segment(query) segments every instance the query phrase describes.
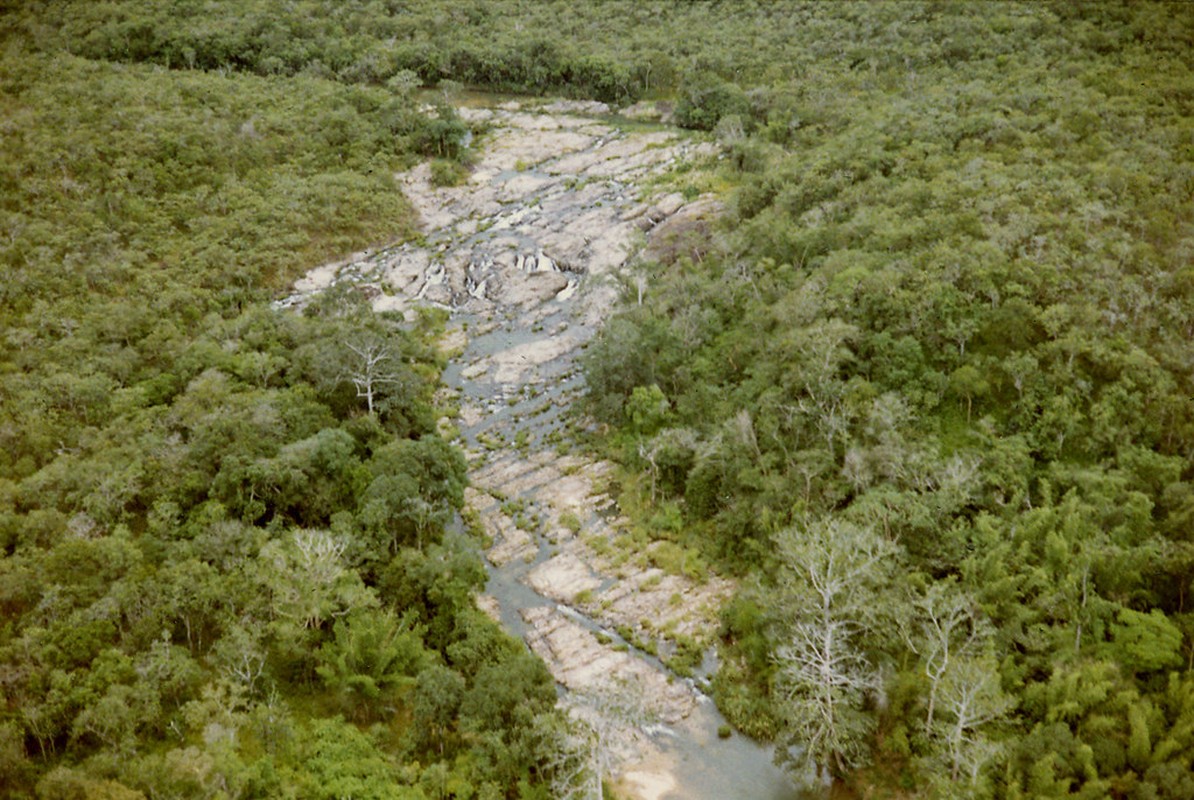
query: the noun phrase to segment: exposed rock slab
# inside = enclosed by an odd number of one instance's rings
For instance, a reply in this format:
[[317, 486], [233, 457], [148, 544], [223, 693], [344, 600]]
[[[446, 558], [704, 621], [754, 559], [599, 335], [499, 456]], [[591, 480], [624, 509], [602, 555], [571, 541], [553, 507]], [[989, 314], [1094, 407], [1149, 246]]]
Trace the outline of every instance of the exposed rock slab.
[[686, 637], [708, 642], [717, 629], [720, 608], [733, 592], [732, 583], [719, 578], [712, 578], [701, 584], [681, 576], [667, 574], [656, 568], [646, 570], [636, 569], [624, 579], [589, 600], [584, 608], [607, 625], [631, 627], [642, 636]]
[[582, 560], [574, 553], [566, 553], [552, 558], [532, 570], [527, 577], [528, 584], [542, 595], [565, 602], [574, 602], [578, 595], [584, 592], [590, 592], [602, 585], [602, 580], [595, 575], [587, 563]]
[[665, 124], [672, 122], [674, 108], [674, 104], [670, 102], [642, 100], [621, 110], [620, 115], [629, 119], [648, 122], [657, 122]]
[[[627, 211], [640, 203], [636, 183], [649, 175], [711, 151], [711, 144], [695, 144], [670, 131], [626, 132], [582, 115], [608, 114], [605, 104], [562, 101], [531, 111], [518, 104], [495, 109], [460, 109], [465, 120], [484, 123], [491, 129], [466, 183], [453, 187], [433, 186], [429, 165], [422, 164], [395, 176], [420, 219], [427, 246], [402, 245], [316, 268], [296, 284], [296, 293], [281, 305], [293, 305], [339, 281], [374, 287], [370, 296], [375, 310], [410, 314], [417, 303], [486, 314], [509, 308], [521, 314], [557, 303], [578, 302], [577, 286], [588, 276], [606, 275], [620, 267], [634, 250], [639, 232]], [[598, 290], [585, 301], [585, 314], [592, 320], [607, 314], [617, 293]], [[668, 214], [679, 209], [669, 198]]]
[[641, 695], [641, 704], [655, 712], [662, 721], [674, 724], [688, 715], [696, 705], [697, 698], [683, 681], [669, 680], [669, 676], [641, 659], [600, 644], [592, 632], [557, 609], [542, 607], [522, 610], [523, 619], [532, 627], [527, 639], [533, 651], [545, 661], [558, 681], [570, 690], [583, 692], [593, 690], [610, 682], [611, 678], [634, 688]]
[[[613, 680], [626, 685], [668, 725], [702, 717], [692, 712], [705, 700], [693, 686], [608, 633], [616, 628], [662, 649], [679, 636], [707, 642], [717, 629], [717, 609], [732, 588], [727, 581], [666, 574], [651, 565], [650, 554], [619, 551], [621, 521], [606, 488], [612, 465], [554, 451], [548, 433], [560, 433], [560, 411], [576, 395], [576, 355], [613, 310], [619, 291], [616, 277], [639, 247], [669, 235], [659, 251], [686, 246], [688, 231], [699, 231], [717, 208], [675, 193], [650, 198], [640, 188], [644, 179], [712, 150], [673, 131], [621, 131], [602, 118], [610, 112], [605, 105], [565, 101], [534, 109], [515, 101], [490, 109], [462, 108], [461, 116], [488, 127], [467, 181], [458, 187], [433, 187], [427, 164], [395, 176], [421, 219], [424, 241], [358, 254], [310, 272], [283, 305], [298, 305], [337, 282], [357, 285], [377, 310], [412, 314], [417, 306], [441, 306], [459, 315], [440, 348], [454, 357], [452, 382], [460, 412], [455, 421], [465, 440], [472, 482], [464, 501], [491, 541], [485, 557], [509, 587], [521, 581], [548, 604], [503, 609], [506, 595], [478, 597], [477, 606], [498, 621], [519, 610], [528, 627], [527, 640], [562, 686], [581, 694]], [[618, 762], [626, 771], [627, 794], [639, 798], [665, 797], [670, 785], [647, 764], [656, 745], [640, 728], [624, 729]], [[529, 591], [520, 586], [511, 596], [523, 598]]]

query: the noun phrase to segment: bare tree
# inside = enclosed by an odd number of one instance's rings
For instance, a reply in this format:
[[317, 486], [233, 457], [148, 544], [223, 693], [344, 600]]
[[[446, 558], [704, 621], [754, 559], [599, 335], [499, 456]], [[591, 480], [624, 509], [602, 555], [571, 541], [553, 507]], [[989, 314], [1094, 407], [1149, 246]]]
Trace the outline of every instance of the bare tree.
[[987, 630], [974, 610], [974, 604], [970, 597], [950, 583], [939, 582], [931, 585], [925, 594], [912, 601], [916, 623], [904, 627], [903, 636], [910, 649], [921, 657], [924, 674], [929, 683], [929, 694], [925, 725], [930, 730], [934, 722], [937, 695], [942, 682], [958, 659], [973, 655]]
[[262, 549], [263, 573], [272, 596], [272, 611], [276, 616], [290, 619], [305, 628], [319, 629], [328, 619], [344, 615], [355, 606], [372, 602], [355, 572], [346, 567], [343, 560], [346, 543], [327, 532], [316, 530], [298, 530], [285, 539], [271, 541]]
[[651, 479], [651, 502], [656, 500], [658, 479], [662, 468], [661, 464], [666, 465], [667, 461], [685, 453], [694, 458], [699, 442], [695, 432], [687, 428], [665, 428], [649, 440], [638, 445], [639, 456], [647, 463], [647, 471]]
[[374, 414], [377, 397], [383, 386], [402, 383], [403, 374], [397, 367], [398, 363], [389, 345], [379, 340], [370, 339], [360, 342], [345, 342], [344, 345], [352, 357], [352, 363], [347, 367], [346, 376], [355, 386], [358, 398], [365, 398], [369, 415]]
[[956, 783], [964, 775], [972, 786], [977, 782], [980, 768], [998, 753], [998, 746], [986, 738], [979, 729], [1001, 719], [1015, 704], [1001, 689], [997, 665], [993, 656], [984, 655], [977, 657], [967, 657], [956, 661], [946, 673], [940, 685], [940, 699], [945, 718], [935, 726], [934, 733], [942, 743], [944, 757], [949, 767], [951, 781]]
[[601, 797], [602, 789], [599, 775], [594, 764], [595, 745], [593, 730], [581, 720], [569, 716], [562, 725], [553, 724], [548, 736], [544, 768], [551, 788], [551, 796], [557, 800], [592, 800]]
[[260, 634], [253, 631], [253, 620], [247, 617], [238, 624], [232, 626], [213, 648], [213, 654], [225, 677], [231, 683], [241, 685], [250, 694], [255, 691], [257, 682], [264, 670], [266, 659], [266, 654], [261, 642]]
[[616, 752], [629, 743], [635, 729], [650, 723], [656, 717], [642, 695], [626, 678], [616, 677], [573, 692], [568, 696], [574, 708], [565, 726], [554, 733], [549, 760], [553, 797], [563, 800], [604, 800], [603, 780], [609, 774]]
[[785, 629], [784, 644], [774, 652], [779, 668], [779, 691], [789, 742], [779, 759], [795, 766], [812, 765], [825, 782], [864, 761], [867, 737], [874, 721], [864, 709], [866, 694], [880, 687], [879, 671], [865, 655], [865, 640], [888, 622], [876, 598], [887, 586], [898, 548], [868, 528], [826, 519], [782, 531], [776, 539], [784, 568], [780, 573], [778, 608]]
[[920, 656], [929, 691], [925, 730], [937, 746], [936, 758], [944, 768], [936, 771], [943, 776], [948, 774], [951, 787], [965, 776], [972, 789], [977, 782], [980, 769], [999, 751], [979, 729], [1001, 717], [1011, 708], [1011, 702], [1001, 690], [997, 665], [993, 657], [985, 654], [991, 631], [989, 624], [980, 616], [971, 597], [951, 583], [938, 582], [931, 585], [924, 595], [913, 600], [916, 622], [902, 625], [904, 638], [910, 649]]

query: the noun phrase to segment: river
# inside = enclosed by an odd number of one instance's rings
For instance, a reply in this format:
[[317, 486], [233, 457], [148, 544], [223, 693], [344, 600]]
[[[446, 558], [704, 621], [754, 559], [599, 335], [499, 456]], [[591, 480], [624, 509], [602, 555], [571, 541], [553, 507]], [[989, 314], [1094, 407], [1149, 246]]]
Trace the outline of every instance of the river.
[[699, 581], [654, 567], [646, 554], [621, 551], [623, 521], [605, 487], [611, 466], [569, 451], [568, 407], [582, 389], [577, 357], [612, 312], [636, 250], [662, 229], [715, 213], [715, 202], [673, 193], [648, 196], [643, 184], [688, 159], [706, 157], [711, 151], [660, 125], [615, 126], [598, 104], [521, 102], [460, 110], [473, 127], [484, 130], [468, 182], [458, 187], [432, 187], [427, 164], [398, 177], [423, 221], [424, 241], [367, 253], [315, 270], [296, 285], [295, 303], [338, 280], [370, 286], [375, 310], [410, 314], [417, 305], [435, 305], [453, 312], [444, 346], [454, 353], [442, 377], [451, 400], [460, 408], [454, 423], [471, 462], [467, 509], [487, 533], [489, 581], [481, 605], [544, 659], [561, 688], [561, 703], [575, 706], [595, 686], [617, 679], [650, 711], [655, 723], [626, 730], [617, 744], [614, 775], [620, 794], [640, 800], [788, 800], [801, 796], [787, 774], [772, 764], [771, 750], [740, 735], [717, 736], [725, 721], [696, 681], [674, 674], [654, 653], [666, 653], [679, 636], [709, 643], [717, 628], [717, 611], [734, 587], [716, 575]]

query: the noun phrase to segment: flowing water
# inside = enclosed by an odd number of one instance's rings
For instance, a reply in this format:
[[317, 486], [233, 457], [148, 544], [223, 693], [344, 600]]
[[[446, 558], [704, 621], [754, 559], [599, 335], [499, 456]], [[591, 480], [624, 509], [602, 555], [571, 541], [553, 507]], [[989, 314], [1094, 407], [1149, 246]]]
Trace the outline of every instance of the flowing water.
[[315, 270], [297, 284], [293, 305], [334, 282], [351, 281], [368, 288], [376, 310], [410, 313], [418, 305], [436, 305], [453, 311], [447, 345], [456, 350], [442, 378], [461, 409], [455, 423], [470, 459], [469, 506], [493, 541], [486, 554], [490, 576], [482, 606], [544, 659], [561, 687], [561, 703], [573, 704], [592, 686], [618, 677], [655, 713], [656, 724], [627, 731], [616, 752], [620, 793], [643, 800], [787, 800], [801, 796], [787, 775], [772, 764], [771, 750], [739, 735], [717, 737], [725, 721], [701, 690], [704, 682], [675, 675], [652, 651], [667, 653], [678, 634], [709, 642], [717, 626], [717, 610], [734, 588], [724, 579], [693, 580], [656, 569], [646, 558], [616, 554], [621, 519], [604, 486], [610, 465], [567, 453], [569, 407], [582, 388], [577, 356], [612, 311], [635, 248], [672, 221], [711, 213], [708, 201], [686, 202], [682, 196], [642, 197], [642, 182], [706, 151], [664, 128], [623, 131], [596, 115], [600, 107], [560, 104], [528, 109], [511, 102], [499, 108], [463, 109], [469, 122], [487, 129], [469, 182], [462, 187], [434, 188], [425, 166], [399, 177], [424, 222], [425, 242], [373, 252]]
[[[646, 790], [638, 796], [683, 800], [788, 800], [808, 796], [798, 791], [787, 775], [772, 764], [771, 749], [737, 734], [727, 739], [718, 738], [718, 729], [727, 723], [711, 702], [701, 697], [684, 720], [669, 726], [654, 726], [650, 740], [655, 752], [642, 752], [643, 762], [635, 765], [633, 756], [626, 768], [632, 782], [625, 788]], [[497, 601], [499, 619], [508, 630], [523, 638], [533, 635], [533, 627], [522, 616], [522, 610], [543, 606], [558, 607], [587, 630], [603, 634], [616, 647], [622, 640], [615, 631], [569, 606], [560, 604], [529, 587], [526, 576], [551, 558], [557, 544], [547, 536], [536, 536], [532, 555], [515, 558], [499, 566], [490, 564], [486, 593]], [[537, 446], [564, 423], [559, 414], [528, 415], [527, 404], [509, 405], [504, 401], [490, 407], [490, 411], [479, 423], [461, 429], [467, 444], [476, 448], [478, 435], [501, 433], [506, 440], [513, 441], [521, 430], [529, 430]], [[470, 341], [462, 359], [452, 364], [445, 374], [446, 383], [477, 403], [509, 394], [509, 388], [460, 379], [461, 365], [490, 350], [498, 352], [509, 346], [515, 346], [524, 338], [519, 332], [502, 329]], [[545, 395], [552, 399], [569, 397], [577, 380], [568, 378], [574, 367], [571, 354], [548, 363]], [[667, 670], [657, 658], [628, 646], [628, 652], [659, 670]]]

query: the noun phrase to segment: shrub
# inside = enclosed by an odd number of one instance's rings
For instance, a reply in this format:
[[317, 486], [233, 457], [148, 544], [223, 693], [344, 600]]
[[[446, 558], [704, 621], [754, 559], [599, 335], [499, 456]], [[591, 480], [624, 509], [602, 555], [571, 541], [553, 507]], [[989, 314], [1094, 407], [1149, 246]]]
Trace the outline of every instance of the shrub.
[[751, 119], [751, 103], [745, 92], [735, 84], [724, 81], [715, 76], [702, 74], [691, 78], [685, 82], [675, 109], [675, 121], [679, 126], [701, 130], [713, 130], [720, 120], [731, 115], [736, 115], [743, 120]]
[[448, 159], [436, 159], [430, 162], [431, 176], [431, 182], [433, 186], [442, 187], [457, 186], [464, 182], [468, 174], [467, 169], [459, 163]]

